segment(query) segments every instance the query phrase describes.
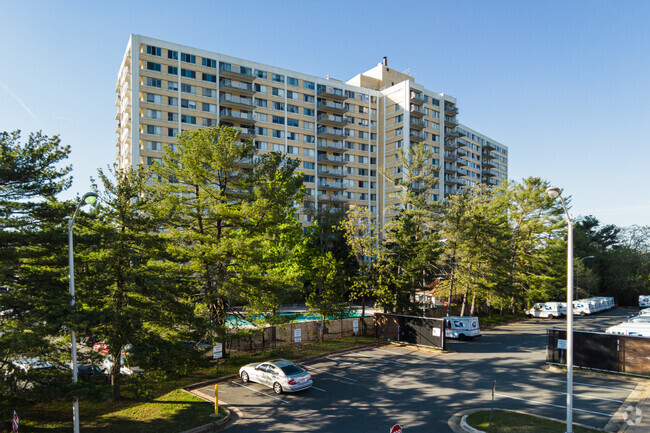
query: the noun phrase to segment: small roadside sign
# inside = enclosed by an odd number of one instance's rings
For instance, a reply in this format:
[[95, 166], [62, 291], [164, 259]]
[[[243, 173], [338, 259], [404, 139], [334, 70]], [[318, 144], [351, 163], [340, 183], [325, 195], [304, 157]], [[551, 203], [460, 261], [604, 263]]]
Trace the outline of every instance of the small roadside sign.
[[440, 328], [436, 327], [435, 327], [433, 328], [432, 329], [432, 335], [435, 337], [439, 337], [441, 336], [441, 332]]
[[213, 359], [218, 359], [222, 358], [222, 343], [218, 343], [213, 346]]
[[18, 433], [19, 429], [19, 418], [15, 410], [14, 409], [13, 416], [13, 431], [14, 433]]
[[294, 342], [296, 343], [300, 343], [301, 341], [301, 329], [299, 328], [295, 329], [294, 330]]
[[400, 425], [398, 423], [391, 428], [390, 433], [402, 433], [402, 429]]
[[565, 339], [558, 339], [557, 346], [558, 349], [562, 349], [566, 350], [567, 348], [567, 340]]
[[356, 333], [359, 331], [359, 321], [357, 320], [353, 320], [353, 332]]

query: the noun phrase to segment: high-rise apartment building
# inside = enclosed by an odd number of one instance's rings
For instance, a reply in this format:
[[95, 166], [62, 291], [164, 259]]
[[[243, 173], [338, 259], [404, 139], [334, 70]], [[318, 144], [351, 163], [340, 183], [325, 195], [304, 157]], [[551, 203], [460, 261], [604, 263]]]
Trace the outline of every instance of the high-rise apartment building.
[[346, 82], [314, 76], [137, 35], [131, 35], [118, 76], [117, 85], [117, 159], [119, 167], [151, 163], [160, 158], [164, 145], [173, 143], [179, 131], [226, 124], [239, 128], [241, 138], [253, 137], [259, 151], [280, 151], [299, 160], [308, 194], [299, 217], [306, 224], [314, 218], [310, 210], [343, 209], [352, 204], [366, 206], [378, 216], [383, 227], [386, 209], [394, 202], [394, 185], [381, 174], [382, 169], [393, 177], [400, 177], [410, 144], [423, 142], [434, 155], [430, 163], [438, 168], [439, 184], [430, 193], [430, 200], [438, 201], [467, 187], [480, 183], [495, 185], [507, 177], [508, 148], [459, 123], [457, 102], [455, 98], [426, 89], [407, 74], [389, 68], [386, 61]]

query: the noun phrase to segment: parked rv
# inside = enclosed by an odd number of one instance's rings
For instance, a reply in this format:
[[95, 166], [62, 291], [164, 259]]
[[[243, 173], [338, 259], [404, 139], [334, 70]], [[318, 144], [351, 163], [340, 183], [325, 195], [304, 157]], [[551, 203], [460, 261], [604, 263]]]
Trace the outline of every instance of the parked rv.
[[558, 318], [566, 314], [566, 303], [556, 302], [547, 302], [545, 303], [536, 303], [531, 309], [526, 311], [526, 314], [531, 317], [554, 318]]
[[606, 329], [606, 333], [612, 334], [625, 335], [645, 337], [650, 337], [650, 323], [620, 323], [620, 324], [610, 327]]
[[455, 338], [462, 340], [472, 339], [481, 336], [478, 317], [447, 316], [445, 318], [445, 337], [450, 338]]
[[640, 295], [639, 298], [639, 307], [643, 308], [644, 307], [650, 307], [650, 295]]

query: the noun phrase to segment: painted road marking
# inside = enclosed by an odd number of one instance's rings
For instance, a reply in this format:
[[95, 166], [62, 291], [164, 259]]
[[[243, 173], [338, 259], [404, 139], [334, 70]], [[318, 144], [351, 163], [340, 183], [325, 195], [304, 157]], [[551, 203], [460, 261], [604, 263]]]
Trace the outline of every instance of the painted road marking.
[[[593, 399], [607, 401], [618, 403], [624, 403], [624, 401], [615, 399], [611, 399], [607, 398], [592, 396], [584, 394], [578, 394], [574, 393], [574, 397], [579, 398]], [[512, 384], [515, 386], [523, 388], [525, 387], [525, 385], [517, 384]], [[560, 394], [567, 395], [567, 393], [563, 392], [558, 393]]]
[[[496, 397], [497, 396], [528, 402], [537, 404], [542, 405], [566, 409], [566, 406], [558, 405], [532, 400], [516, 397], [504, 394], [499, 393], [495, 393]], [[611, 417], [611, 414], [593, 411], [578, 409], [574, 407], [572, 411], [587, 413], [609, 417]]]
[[265, 392], [259, 391], [251, 387], [231, 381], [230, 383], [231, 383], [238, 386], [246, 388], [253, 391], [275, 399], [283, 402], [288, 403], [288, 401], [282, 399], [266, 393]]
[[331, 358], [327, 357], [324, 359], [326, 359], [339, 363], [344, 364], [348, 364], [358, 368], [366, 369], [379, 373], [383, 374], [386, 372], [379, 370], [368, 367], [362, 366], [356, 363], [349, 362], [345, 361], [341, 361]]
[[405, 356], [415, 358], [419, 360], [429, 360], [434, 358], [432, 357], [421, 356], [415, 355], [402, 353], [395, 351], [388, 350], [376, 348], [374, 350], [386, 352], [397, 355], [401, 356]]
[[347, 380], [354, 382], [358, 382], [357, 381], [356, 379], [349, 378], [345, 376], [339, 375], [325, 371], [326, 370], [321, 370], [312, 366], [308, 366], [303, 364], [302, 366], [307, 368], [327, 374], [328, 374]]
[[381, 361], [392, 363], [393, 363], [404, 366], [408, 366], [408, 364], [396, 361], [389, 360], [373, 356], [369, 355], [362, 354], [358, 352], [347, 352], [350, 353], [356, 353], [360, 356], [367, 357], [380, 360]]
[[[595, 387], [609, 389], [618, 390], [633, 391], [635, 390], [630, 388], [616, 387], [608, 386], [592, 384], [579, 382], [573, 382], [574, 385], [583, 385], [591, 387]], [[566, 383], [566, 381], [565, 380], [561, 380], [546, 378], [537, 377], [533, 377], [533, 379], [549, 381], [562, 383]]]
[[312, 385], [311, 389], [312, 388], [322, 392], [326, 392], [326, 390], [316, 387]]
[[[512, 346], [510, 346], [506, 347], [506, 350], [514, 349], [533, 342], [537, 340], [529, 340], [522, 343]], [[544, 337], [544, 341], [545, 339], [547, 337]]]

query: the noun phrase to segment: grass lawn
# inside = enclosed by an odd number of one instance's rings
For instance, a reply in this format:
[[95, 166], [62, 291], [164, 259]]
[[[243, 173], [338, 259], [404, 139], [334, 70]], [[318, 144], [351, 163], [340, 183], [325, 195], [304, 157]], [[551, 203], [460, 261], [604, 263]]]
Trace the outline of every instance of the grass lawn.
[[523, 312], [515, 313], [504, 313], [502, 316], [495, 312], [495, 313], [489, 315], [485, 315], [479, 316], [479, 322], [481, 328], [488, 327], [511, 322], [527, 318]]
[[[493, 414], [492, 423], [492, 427], [489, 428], [490, 411], [484, 411], [476, 412], [468, 416], [467, 423], [474, 428], [490, 433], [564, 433], [566, 430], [566, 424], [538, 417], [507, 411], [495, 410]], [[589, 429], [574, 425], [572, 430], [576, 433], [595, 433], [599, 430]]]
[[[206, 362], [206, 366], [197, 370], [186, 376], [166, 380], [153, 384], [153, 397], [145, 402], [133, 399], [98, 401], [80, 398], [80, 426], [82, 431], [97, 433], [179, 432], [208, 423], [216, 419], [209, 416], [214, 412], [214, 405], [182, 391], [179, 388], [198, 382], [236, 374], [241, 366], [248, 363], [276, 358], [297, 359], [377, 342], [374, 338], [359, 337], [356, 343], [354, 336], [341, 339], [317, 343], [301, 344], [298, 349], [295, 345], [254, 354], [238, 353], [219, 361], [219, 373], [216, 374], [216, 361]], [[37, 405], [19, 410], [21, 433], [37, 432], [60, 433], [69, 433], [72, 429], [72, 404], [68, 401], [61, 400], [41, 403]], [[128, 395], [126, 387], [123, 395]]]

